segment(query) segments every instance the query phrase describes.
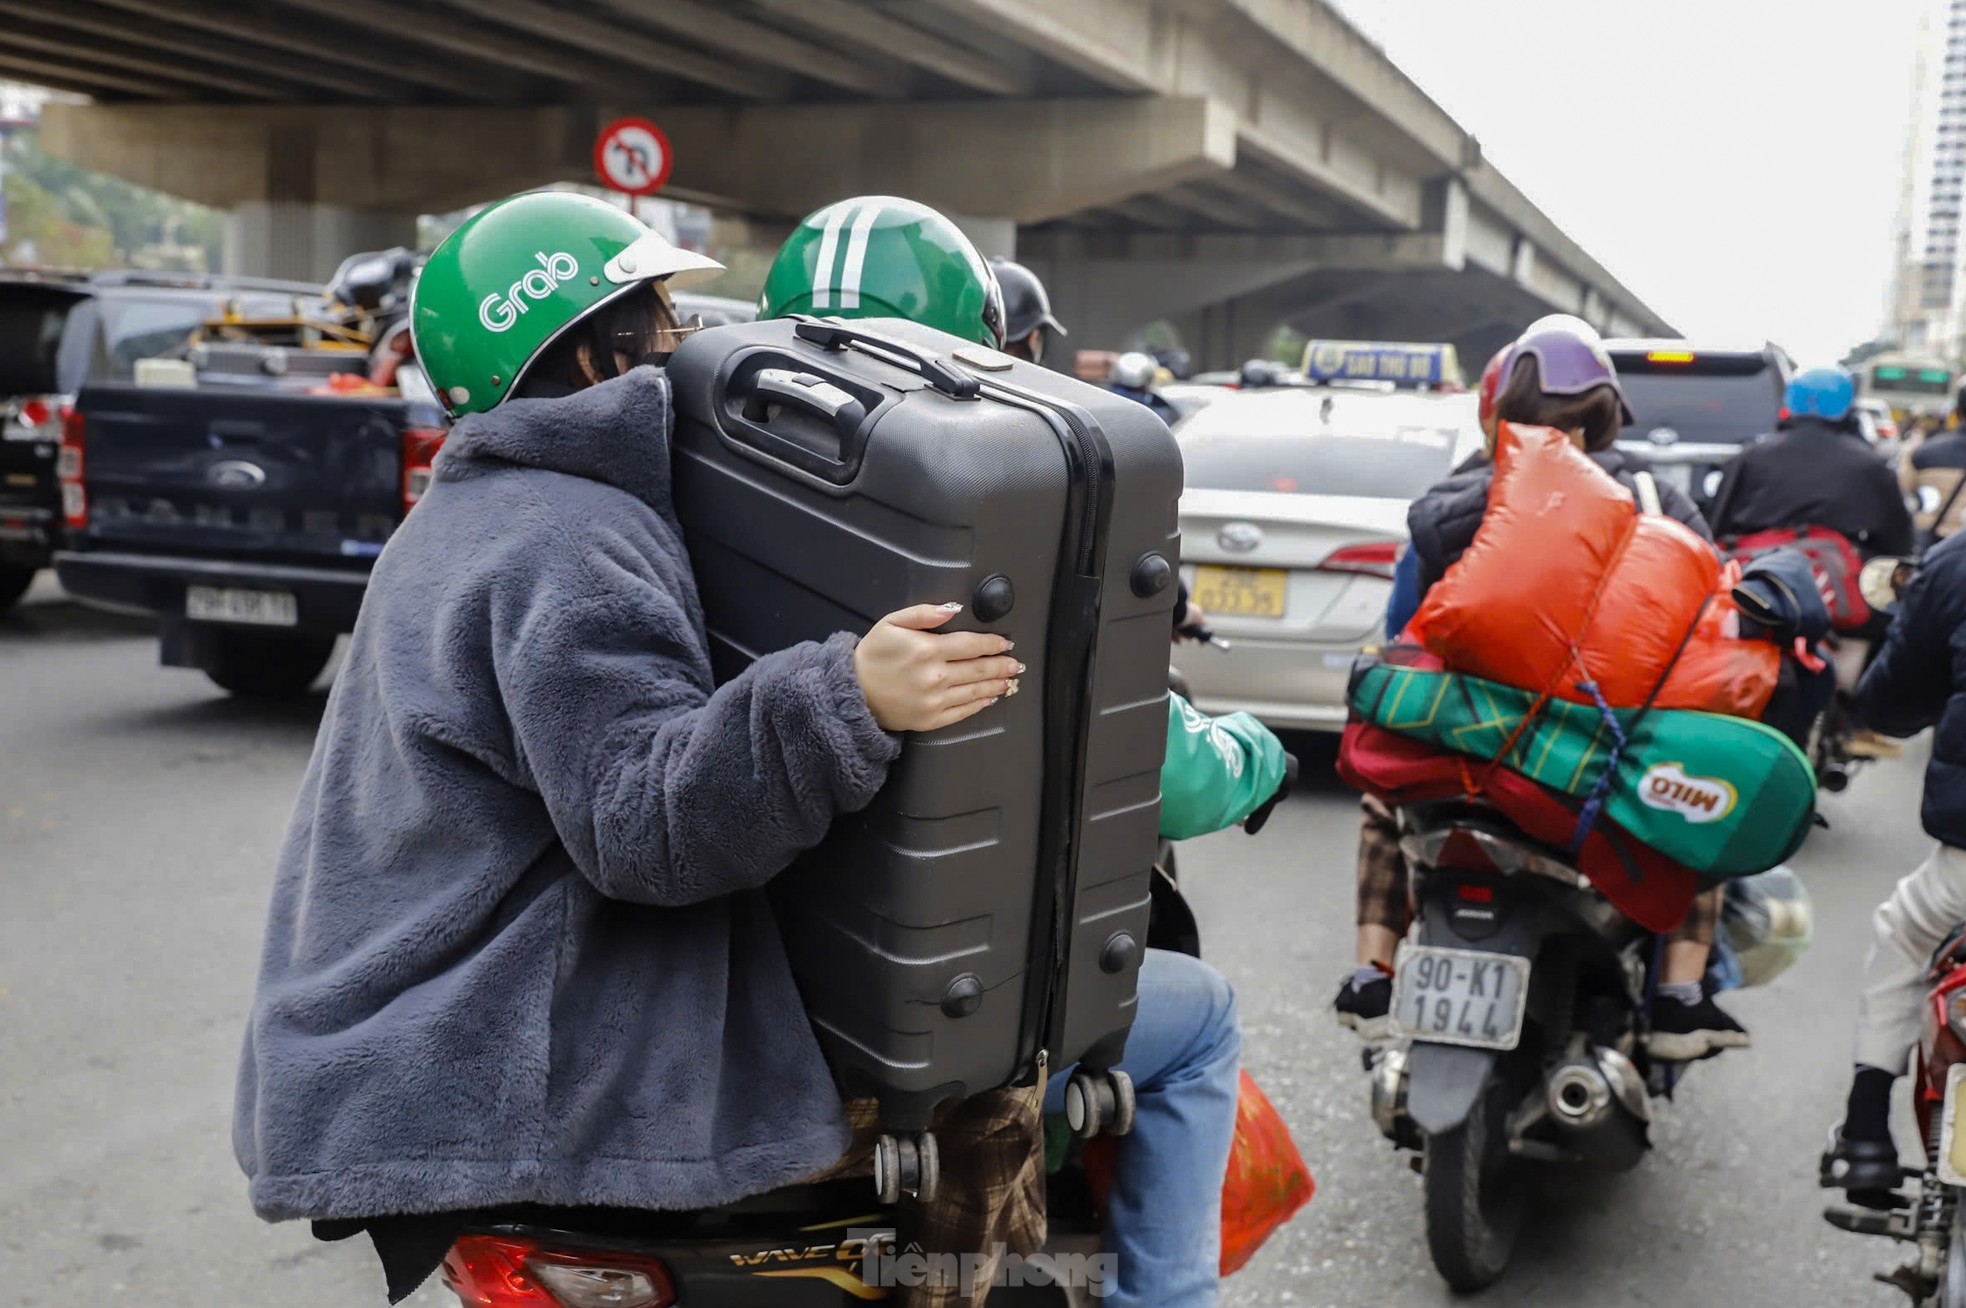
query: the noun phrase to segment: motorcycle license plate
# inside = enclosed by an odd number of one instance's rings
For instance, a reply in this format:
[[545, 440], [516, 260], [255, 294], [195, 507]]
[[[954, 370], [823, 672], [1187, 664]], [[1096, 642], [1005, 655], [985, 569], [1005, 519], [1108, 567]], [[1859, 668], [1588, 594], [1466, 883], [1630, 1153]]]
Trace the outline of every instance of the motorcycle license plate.
[[1530, 961], [1514, 955], [1406, 944], [1399, 953], [1394, 982], [1393, 1021], [1398, 1033], [1417, 1041], [1503, 1050], [1513, 1049], [1519, 1041], [1524, 1018]]
[[1966, 1124], [1961, 1121], [1961, 1113], [1966, 1110], [1966, 1092], [1962, 1092], [1962, 1082], [1966, 1082], [1966, 1064], [1954, 1064], [1948, 1071], [1942, 1110], [1942, 1125], [1940, 1145], [1936, 1161], [1936, 1171], [1941, 1181], [1950, 1186], [1966, 1186]]

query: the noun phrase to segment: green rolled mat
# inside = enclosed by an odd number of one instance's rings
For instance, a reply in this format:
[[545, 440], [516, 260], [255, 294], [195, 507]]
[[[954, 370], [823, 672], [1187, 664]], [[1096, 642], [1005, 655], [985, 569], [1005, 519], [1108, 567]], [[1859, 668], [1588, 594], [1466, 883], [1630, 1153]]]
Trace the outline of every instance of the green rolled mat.
[[[1628, 740], [1605, 798], [1603, 814], [1644, 844], [1710, 878], [1752, 876], [1784, 862], [1801, 844], [1813, 823], [1816, 783], [1809, 761], [1787, 736], [1756, 721], [1696, 711], [1613, 709]], [[1501, 763], [1538, 783], [1577, 798], [1588, 797], [1611, 762], [1616, 738], [1599, 707], [1551, 698], [1527, 727], [1515, 732], [1536, 706], [1536, 693], [1457, 673], [1376, 663], [1364, 666], [1354, 678], [1350, 699], [1353, 711], [1383, 729], [1462, 754]]]

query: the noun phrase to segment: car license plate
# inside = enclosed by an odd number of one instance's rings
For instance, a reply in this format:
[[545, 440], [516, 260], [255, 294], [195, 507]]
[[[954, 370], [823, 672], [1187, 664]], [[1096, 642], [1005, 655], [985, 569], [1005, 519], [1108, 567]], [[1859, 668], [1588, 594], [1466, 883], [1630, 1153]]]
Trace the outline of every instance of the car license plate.
[[1530, 962], [1517, 956], [1468, 950], [1408, 945], [1401, 949], [1396, 970], [1392, 1016], [1398, 1033], [1419, 1041], [1504, 1050], [1513, 1049], [1519, 1041], [1524, 1018]]
[[186, 591], [185, 612], [187, 619], [251, 625], [292, 626], [297, 625], [297, 601], [293, 593], [192, 585]]
[[1211, 616], [1282, 618], [1285, 613], [1289, 574], [1287, 570], [1208, 566], [1199, 566], [1193, 596], [1202, 609]]
[[1685, 493], [1691, 494], [1694, 467], [1689, 463], [1653, 463], [1650, 469], [1662, 484], [1671, 486]]

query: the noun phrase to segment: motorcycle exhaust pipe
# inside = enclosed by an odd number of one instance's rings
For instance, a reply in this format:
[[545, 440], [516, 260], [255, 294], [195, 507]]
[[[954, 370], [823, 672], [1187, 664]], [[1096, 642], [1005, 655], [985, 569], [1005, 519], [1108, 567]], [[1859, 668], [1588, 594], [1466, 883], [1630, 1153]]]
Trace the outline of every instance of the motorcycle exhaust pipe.
[[1372, 1118], [1386, 1139], [1399, 1146], [1417, 1134], [1406, 1114], [1406, 1105], [1409, 1075], [1407, 1053], [1401, 1049], [1389, 1047], [1380, 1051], [1370, 1068]]
[[1598, 1127], [1606, 1118], [1612, 1109], [1612, 1090], [1608, 1079], [1593, 1059], [1572, 1058], [1558, 1065], [1549, 1076], [1546, 1086], [1547, 1105], [1554, 1121], [1567, 1130], [1584, 1131]]
[[1643, 1079], [1629, 1059], [1616, 1050], [1599, 1048], [1561, 1061], [1546, 1081], [1546, 1101], [1550, 1118], [1571, 1148], [1588, 1161], [1620, 1171], [1634, 1164], [1648, 1146], [1650, 1105]]

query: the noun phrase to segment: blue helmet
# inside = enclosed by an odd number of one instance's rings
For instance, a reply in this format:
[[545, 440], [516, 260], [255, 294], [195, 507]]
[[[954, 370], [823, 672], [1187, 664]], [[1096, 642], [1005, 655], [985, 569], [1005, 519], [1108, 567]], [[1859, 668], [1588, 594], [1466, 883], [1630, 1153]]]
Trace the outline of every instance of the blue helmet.
[[1855, 385], [1851, 373], [1839, 366], [1812, 366], [1795, 374], [1788, 383], [1784, 404], [1791, 418], [1814, 417], [1830, 422], [1841, 422], [1849, 416], [1855, 404]]

